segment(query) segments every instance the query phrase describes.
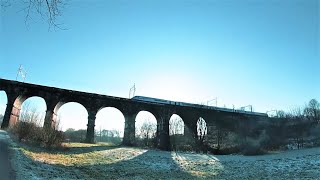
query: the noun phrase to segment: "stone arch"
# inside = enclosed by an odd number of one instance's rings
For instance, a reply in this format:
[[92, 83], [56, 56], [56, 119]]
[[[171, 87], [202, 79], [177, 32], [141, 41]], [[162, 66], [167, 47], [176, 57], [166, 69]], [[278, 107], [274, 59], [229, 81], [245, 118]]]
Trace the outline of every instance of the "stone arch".
[[17, 98], [15, 102], [16, 103], [15, 105], [20, 108], [19, 120], [24, 121], [31, 121], [37, 124], [38, 126], [42, 126], [42, 125], [44, 121], [47, 108], [46, 100], [41, 97], [37, 96], [25, 97], [27, 96], [21, 96], [18, 100]]
[[[20, 112], [22, 108], [22, 105], [27, 99], [35, 97], [36, 98], [40, 101], [44, 102], [44, 106], [47, 106], [44, 98], [40, 96], [28, 94], [29, 95], [23, 94], [20, 95], [12, 96], [11, 97], [10, 103], [13, 103], [10, 105], [11, 113], [9, 115], [10, 117], [8, 119], [8, 125], [11, 126], [15, 124], [19, 121], [20, 115], [21, 114]], [[9, 102], [9, 96], [8, 98], [8, 104]], [[41, 126], [40, 123], [39, 125]], [[43, 100], [40, 100], [41, 99]]]
[[[54, 111], [53, 124], [54, 122], [56, 127], [57, 126], [62, 130], [64, 131], [70, 128], [74, 129], [75, 130], [85, 130], [86, 132], [88, 120], [88, 111], [86, 107], [81, 103], [72, 101], [67, 101], [69, 102], [60, 102], [55, 106]], [[80, 140], [85, 140], [84, 137]]]
[[28, 97], [24, 95], [19, 95], [19, 97], [18, 95], [16, 99], [15, 97], [14, 104], [13, 102], [14, 107], [19, 109], [20, 111], [21, 109], [21, 107], [23, 103]]
[[103, 107], [97, 112], [96, 117], [95, 125], [97, 133], [96, 135], [97, 137], [96, 141], [105, 142], [109, 142], [113, 143], [118, 144], [122, 143], [123, 135], [124, 135], [125, 119], [124, 115], [121, 110], [115, 107]]
[[141, 145], [145, 145], [149, 146], [154, 145], [153, 143], [153, 139], [156, 138], [157, 133], [157, 129], [158, 123], [155, 115], [152, 113], [148, 111], [143, 110], [138, 112], [135, 118], [135, 125], [136, 143], [137, 143]]

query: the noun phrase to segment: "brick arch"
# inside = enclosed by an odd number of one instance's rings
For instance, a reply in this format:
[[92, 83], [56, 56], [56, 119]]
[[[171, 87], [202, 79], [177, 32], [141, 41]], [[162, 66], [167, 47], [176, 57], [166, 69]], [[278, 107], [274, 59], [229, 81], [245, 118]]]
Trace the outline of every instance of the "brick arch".
[[15, 108], [20, 108], [21, 110], [21, 107], [24, 101], [30, 97], [34, 97], [32, 96], [22, 95], [18, 95], [15, 99], [13, 104]]
[[46, 108], [47, 110], [47, 106], [46, 99], [43, 98], [43, 97], [32, 94], [22, 94], [14, 97], [13, 106], [9, 120], [9, 124], [10, 126], [16, 124], [19, 120], [21, 113], [22, 104], [28, 99], [31, 98], [35, 97], [40, 98], [45, 102]]
[[[47, 105], [46, 101], [43, 97], [37, 96], [30, 96], [23, 101], [21, 105], [22, 105], [21, 108], [25, 110], [24, 111], [24, 114], [25, 112], [31, 110], [33, 114], [33, 112], [36, 112], [36, 114], [40, 115], [40, 114], [37, 113], [45, 113], [47, 110]], [[44, 116], [41, 116], [45, 114], [41, 114], [40, 118], [41, 118], [41, 122], [43, 120]], [[25, 101], [29, 101], [30, 104], [26, 104], [27, 102]], [[28, 107], [28, 105], [31, 105], [31, 107]], [[43, 111], [38, 111], [41, 109]], [[22, 114], [19, 116], [21, 117]], [[31, 100], [31, 104], [30, 102]], [[23, 108], [27, 108], [25, 109]], [[21, 113], [23, 112], [19, 112]], [[39, 118], [38, 120], [40, 120]], [[34, 109], [35, 108], [37, 109]]]
[[137, 116], [141, 113], [146, 112], [152, 115], [156, 121], [157, 125], [158, 123], [157, 116], [153, 113], [149, 111], [145, 110], [140, 110], [135, 116], [135, 122], [137, 118]]
[[84, 108], [84, 109], [89, 116], [88, 108], [87, 110], [86, 106], [81, 103], [80, 103], [76, 101], [71, 101], [63, 102], [61, 101], [57, 103], [54, 109], [53, 113], [52, 122], [51, 126], [55, 127], [55, 123], [57, 122], [58, 114], [61, 107], [69, 103], [75, 103], [79, 105], [83, 108]]
[[159, 113], [158, 110], [151, 106], [142, 106], [136, 109], [136, 115], [140, 113], [141, 111], [145, 111], [150, 113], [154, 116], [157, 121], [159, 120], [158, 115], [159, 117]]
[[97, 115], [102, 109], [109, 108], [113, 108], [117, 110], [124, 116], [125, 114], [125, 110], [120, 106], [118, 106], [110, 104], [111, 105], [108, 104], [106, 105], [100, 106], [97, 111]]
[[62, 97], [58, 99], [59, 100], [55, 102], [54, 109], [54, 113], [57, 113], [61, 106], [62, 106], [65, 104], [73, 102], [71, 103], [77, 103], [81, 105], [88, 111], [88, 106], [89, 108], [88, 101], [79, 99], [72, 97]]

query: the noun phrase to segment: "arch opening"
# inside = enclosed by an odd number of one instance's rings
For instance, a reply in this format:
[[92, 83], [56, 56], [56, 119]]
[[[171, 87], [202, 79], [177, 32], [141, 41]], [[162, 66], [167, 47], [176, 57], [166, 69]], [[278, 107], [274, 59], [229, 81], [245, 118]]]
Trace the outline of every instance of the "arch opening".
[[141, 111], [137, 114], [135, 124], [136, 144], [139, 146], [141, 146], [154, 147], [156, 144], [156, 140], [155, 142], [156, 137], [157, 127], [157, 121], [155, 116], [151, 113], [147, 111]]
[[205, 120], [201, 117], [200, 117], [197, 122], [197, 137], [199, 141], [203, 142], [205, 138], [207, 135], [207, 125]]
[[[43, 125], [47, 108], [47, 106], [45, 101], [43, 98], [35, 96], [25, 99], [24, 97], [17, 99], [15, 103], [17, 105], [18, 103], [21, 107], [19, 119], [20, 121], [31, 122], [35, 124], [40, 127]], [[19, 108], [19, 107], [20, 106], [16, 107]]]
[[112, 107], [106, 107], [99, 110], [96, 116], [95, 127], [95, 140], [98, 142], [104, 142], [113, 144], [117, 145], [121, 144], [123, 139], [125, 122], [125, 118], [123, 114], [119, 109]]
[[169, 134], [170, 136], [175, 135], [184, 135], [184, 123], [182, 119], [179, 115], [173, 114], [170, 119], [169, 124]]
[[6, 107], [8, 102], [8, 100], [6, 92], [1, 90], [0, 93], [0, 127], [2, 124], [3, 118], [5, 114]]
[[65, 132], [66, 140], [70, 142], [84, 142], [86, 138], [87, 128], [88, 118], [88, 114], [87, 110], [82, 104], [75, 102], [69, 102], [65, 103], [60, 103], [56, 106], [60, 106], [55, 108], [55, 113], [57, 113], [56, 124], [56, 128]]
[[185, 125], [182, 119], [179, 115], [175, 114], [173, 114], [170, 119], [169, 122], [169, 128], [170, 142], [171, 150], [183, 150], [186, 144], [188, 144], [186, 136], [184, 136]]

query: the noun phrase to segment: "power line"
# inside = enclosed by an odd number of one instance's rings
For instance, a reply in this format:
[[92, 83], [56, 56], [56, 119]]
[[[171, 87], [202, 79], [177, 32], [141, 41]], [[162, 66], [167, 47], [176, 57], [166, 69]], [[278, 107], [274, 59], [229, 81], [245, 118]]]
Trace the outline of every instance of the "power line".
[[[129, 100], [130, 98], [135, 96], [135, 94], [136, 88], [134, 83], [133, 87], [130, 88], [129, 93]], [[132, 97], [131, 95], [132, 93]]]
[[215, 105], [217, 108], [217, 97], [213, 99], [207, 101], [207, 106], [209, 106], [209, 102], [214, 101], [215, 101]]
[[17, 71], [16, 81], [18, 81], [18, 77], [20, 76], [23, 80], [24, 83], [27, 75], [27, 71], [25, 71], [22, 65], [20, 65]]

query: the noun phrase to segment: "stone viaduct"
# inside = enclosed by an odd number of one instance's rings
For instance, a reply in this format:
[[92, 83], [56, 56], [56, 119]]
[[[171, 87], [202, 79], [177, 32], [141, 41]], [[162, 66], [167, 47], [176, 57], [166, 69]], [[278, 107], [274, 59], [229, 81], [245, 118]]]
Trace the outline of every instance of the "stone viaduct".
[[241, 128], [245, 128], [248, 131], [255, 129], [259, 123], [269, 117], [263, 113], [257, 113], [238, 111], [230, 109], [213, 107], [202, 105], [186, 106], [174, 104], [168, 104], [116, 97], [91, 93], [77, 91], [58, 88], [32, 84], [3, 79], [0, 79], [0, 91], [4, 91], [7, 95], [7, 104], [1, 128], [6, 128], [19, 120], [21, 105], [27, 98], [36, 96], [44, 99], [46, 103], [47, 109], [44, 123], [44, 127], [49, 128], [53, 126], [56, 120], [59, 108], [64, 104], [70, 102], [76, 102], [81, 104], [87, 109], [88, 117], [86, 141], [92, 143], [94, 142], [94, 132], [96, 115], [101, 108], [108, 107], [114, 107], [121, 111], [125, 118], [125, 126], [124, 131], [123, 144], [129, 146], [135, 144], [135, 119], [137, 114], [141, 111], [146, 111], [150, 112], [156, 117], [157, 123], [157, 131], [156, 136], [158, 149], [166, 150], [170, 149], [169, 127], [169, 122], [170, 118], [173, 114], [177, 114], [183, 119], [185, 126], [189, 128], [194, 138], [197, 138], [197, 122], [200, 117], [204, 118], [208, 127], [212, 126], [216, 126], [227, 129], [231, 131], [237, 131]]

